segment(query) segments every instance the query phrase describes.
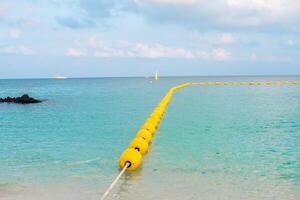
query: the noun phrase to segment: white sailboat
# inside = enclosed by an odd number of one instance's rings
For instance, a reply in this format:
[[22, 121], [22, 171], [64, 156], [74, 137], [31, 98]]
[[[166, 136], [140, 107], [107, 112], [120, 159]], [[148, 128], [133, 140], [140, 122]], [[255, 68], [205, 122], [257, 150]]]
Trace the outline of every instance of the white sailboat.
[[155, 79], [156, 81], [160, 78], [158, 78], [158, 74], [157, 70], [154, 77], [154, 81]]

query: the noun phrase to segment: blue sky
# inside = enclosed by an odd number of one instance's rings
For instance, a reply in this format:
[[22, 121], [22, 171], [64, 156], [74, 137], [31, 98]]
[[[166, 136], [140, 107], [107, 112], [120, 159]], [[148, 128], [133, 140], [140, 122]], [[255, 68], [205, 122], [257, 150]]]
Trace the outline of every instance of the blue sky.
[[63, 75], [69, 77], [134, 76], [143, 76], [152, 75], [157, 69], [160, 75], [249, 75], [282, 74], [300, 74], [300, 0], [144, 0], [0, 0], [0, 78], [13, 78], [50, 77], [54, 75]]

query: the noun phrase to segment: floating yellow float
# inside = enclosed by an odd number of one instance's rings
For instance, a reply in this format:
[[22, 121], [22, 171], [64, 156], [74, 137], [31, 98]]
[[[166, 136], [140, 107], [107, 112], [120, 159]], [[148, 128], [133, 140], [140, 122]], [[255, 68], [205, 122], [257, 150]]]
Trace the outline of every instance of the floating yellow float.
[[175, 91], [190, 85], [196, 85], [196, 83], [188, 83], [180, 85], [171, 88], [158, 105], [150, 115], [142, 127], [138, 132], [136, 136], [129, 145], [128, 149], [125, 150], [121, 155], [119, 159], [119, 167], [123, 170], [126, 166], [128, 170], [134, 170], [138, 168], [142, 161], [142, 157], [148, 150], [152, 139], [157, 129], [161, 119], [162, 118], [171, 99]]
[[[163, 98], [156, 108], [155, 108], [139, 131], [138, 131], [136, 136], [129, 145], [129, 146], [121, 155], [119, 159], [119, 164], [120, 168], [127, 167], [127, 170], [134, 170], [139, 167], [142, 161], [142, 157], [148, 150], [154, 135], [165, 112], [169, 103], [170, 103], [172, 97], [175, 91], [176, 91], [190, 85], [198, 85], [202, 86], [209, 85], [232, 85], [234, 86], [239, 84], [242, 85], [263, 85], [263, 82], [260, 81], [256, 82], [253, 81], [247, 82], [244, 81], [239, 83], [234, 81], [235, 82], [212, 82], [208, 82], [192, 83], [188, 83], [172, 87]], [[278, 81], [275, 81], [274, 84], [278, 85], [282, 83], [287, 84], [294, 83], [292, 84], [298, 85], [300, 81], [291, 81], [293, 82], [287, 81], [282, 82]], [[270, 81], [266, 81], [264, 85], [270, 85], [273, 83]]]
[[269, 85], [271, 85], [271, 83], [272, 82], [268, 81], [264, 84]]
[[129, 146], [129, 148], [132, 148], [138, 151], [142, 154], [145, 154], [148, 150], [148, 142], [144, 139], [141, 137], [137, 137], [133, 139]]
[[139, 151], [132, 148], [127, 148], [121, 155], [119, 161], [119, 165], [122, 169], [127, 165], [125, 164], [129, 164], [127, 168], [127, 170], [131, 170], [130, 171], [137, 169], [140, 165], [142, 161], [142, 155]]
[[150, 143], [152, 139], [152, 134], [147, 130], [143, 129], [141, 130], [137, 133], [136, 137], [140, 137], [147, 141], [149, 143]]

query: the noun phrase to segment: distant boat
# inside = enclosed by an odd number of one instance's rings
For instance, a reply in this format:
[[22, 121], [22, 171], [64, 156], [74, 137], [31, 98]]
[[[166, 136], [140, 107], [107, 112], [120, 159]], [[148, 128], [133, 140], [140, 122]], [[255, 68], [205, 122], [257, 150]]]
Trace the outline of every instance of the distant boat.
[[156, 71], [154, 78], [154, 80], [156, 80], [157, 82], [158, 78], [158, 72]]
[[59, 75], [56, 75], [51, 78], [55, 79], [66, 79], [67, 77]]

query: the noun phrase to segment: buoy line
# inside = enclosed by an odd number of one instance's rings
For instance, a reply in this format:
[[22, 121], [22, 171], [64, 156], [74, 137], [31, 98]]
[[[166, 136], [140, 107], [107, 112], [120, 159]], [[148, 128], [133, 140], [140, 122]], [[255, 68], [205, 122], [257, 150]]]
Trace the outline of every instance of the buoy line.
[[274, 85], [291, 85], [291, 84], [295, 85], [299, 85], [299, 81], [264, 81], [266, 82], [260, 81], [248, 81], [250, 82], [244, 81], [240, 82], [234, 81], [226, 81], [222, 82], [218, 81], [215, 82], [209, 81], [207, 82], [192, 82], [191, 85], [194, 86], [198, 85], [203, 86], [237, 86], [239, 85], [244, 86], [248, 85], [253, 86], [257, 85], [258, 86], [264, 85], [268, 85], [268, 86], [273, 84]]
[[190, 83], [186, 83], [181, 85], [173, 87], [169, 90], [158, 105], [150, 115], [141, 128], [137, 133], [136, 137], [133, 139], [126, 150], [124, 150], [119, 159], [119, 166], [122, 170], [105, 192], [100, 200], [104, 200], [109, 194], [120, 178], [124, 173], [127, 170], [131, 171], [137, 169], [140, 165], [142, 163], [142, 159], [143, 155], [147, 153], [150, 144], [162, 118], [173, 95], [176, 90], [183, 88], [190, 85]]
[[[147, 153], [150, 144], [162, 118], [172, 97], [174, 92], [185, 87], [190, 86], [194, 86], [198, 85], [203, 86], [211, 86], [213, 85], [218, 86], [225, 85], [223, 86], [250, 85], [250, 86], [257, 85], [271, 85], [272, 83], [271, 81], [261, 82], [262, 81], [254, 82], [252, 81], [248, 83], [244, 81], [239, 83], [240, 82], [214, 82], [208, 81], [210, 82], [202, 82], [196, 83], [198, 82], [187, 83], [180, 85], [172, 87], [163, 98], [156, 108], [154, 110], [138, 132], [135, 138], [132, 140], [127, 149], [124, 150], [119, 159], [119, 165], [120, 169], [122, 169], [118, 175], [102, 196], [100, 200], [104, 200], [109, 194], [123, 174], [124, 174], [126, 170], [132, 171], [138, 168], [141, 164], [143, 155]], [[278, 81], [274, 81], [274, 85], [279, 85], [282, 83], [286, 85], [292, 84], [297, 85], [299, 84], [299, 81], [286, 81], [282, 82]]]
[[190, 83], [184, 83], [186, 84], [179, 85], [171, 88], [163, 98], [156, 108], [154, 110], [138, 132], [136, 136], [129, 145], [127, 149], [122, 153], [119, 159], [119, 166], [122, 170], [126, 163], [130, 163], [127, 169], [131, 171], [137, 169], [140, 165], [142, 161], [142, 158], [147, 152], [152, 140], [161, 120], [174, 93], [176, 91], [190, 85]]

